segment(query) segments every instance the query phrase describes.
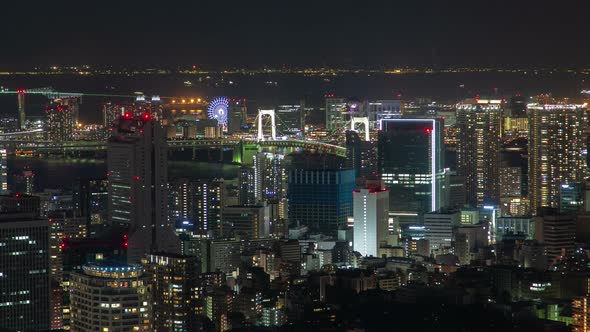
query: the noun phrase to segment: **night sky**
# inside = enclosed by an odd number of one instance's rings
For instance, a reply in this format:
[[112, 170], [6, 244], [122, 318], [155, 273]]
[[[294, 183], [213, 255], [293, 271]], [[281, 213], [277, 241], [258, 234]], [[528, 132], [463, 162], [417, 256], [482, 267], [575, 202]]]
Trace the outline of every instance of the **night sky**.
[[374, 66], [409, 65], [519, 65], [584, 66], [590, 63], [588, 10], [583, 1], [468, 1], [321, 1], [174, 1], [90, 1], [12, 1], [3, 4], [0, 25], [3, 31], [0, 64], [4, 67], [59, 64], [166, 65], [321, 65]]

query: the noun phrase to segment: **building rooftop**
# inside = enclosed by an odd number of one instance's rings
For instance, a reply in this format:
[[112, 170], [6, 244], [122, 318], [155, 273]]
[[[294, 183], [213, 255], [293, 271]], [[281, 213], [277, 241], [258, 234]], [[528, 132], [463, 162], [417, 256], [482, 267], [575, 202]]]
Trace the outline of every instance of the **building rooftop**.
[[84, 265], [82, 269], [84, 274], [96, 277], [111, 278], [117, 279], [122, 278], [132, 278], [141, 276], [143, 273], [143, 267], [139, 266], [127, 265], [122, 265], [115, 263], [110, 263], [105, 262], [101, 263], [96, 263]]

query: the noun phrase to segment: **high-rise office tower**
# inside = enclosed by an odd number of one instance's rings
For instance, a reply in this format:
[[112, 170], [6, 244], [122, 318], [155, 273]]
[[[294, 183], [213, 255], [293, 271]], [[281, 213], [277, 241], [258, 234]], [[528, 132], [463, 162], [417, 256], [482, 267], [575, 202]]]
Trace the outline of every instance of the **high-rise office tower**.
[[377, 175], [377, 144], [374, 142], [369, 141], [369, 142], [361, 140], [358, 132], [350, 130], [346, 132], [346, 146], [347, 152], [346, 167], [355, 170], [357, 177], [373, 177]]
[[217, 180], [209, 181], [198, 181], [186, 179], [176, 179], [170, 183], [169, 205], [170, 211], [170, 221], [177, 225], [185, 222], [194, 226], [190, 230], [200, 235], [206, 235], [212, 237], [218, 237], [221, 233], [221, 217], [223, 190], [224, 186], [222, 182]]
[[59, 142], [70, 141], [74, 139], [74, 131], [76, 127], [76, 115], [73, 108], [67, 104], [62, 103], [62, 100], [58, 99], [46, 107], [45, 111], [46, 113], [46, 131], [48, 135], [48, 140], [55, 142]]
[[348, 109], [346, 99], [342, 98], [326, 97], [326, 104], [325, 108], [326, 116], [325, 123], [327, 131], [332, 131], [342, 129], [346, 126]]
[[246, 125], [247, 117], [247, 113], [246, 100], [241, 99], [234, 101], [233, 100], [229, 103], [228, 112], [228, 133], [230, 134], [242, 131], [244, 126]]
[[71, 273], [71, 332], [109, 331], [152, 331], [152, 312], [151, 295], [148, 288], [150, 280], [150, 275], [144, 273], [143, 268], [138, 266], [112, 265], [114, 264], [90, 264], [83, 266], [82, 271]]
[[465, 191], [465, 178], [449, 172], [450, 173], [445, 174], [447, 179], [447, 184], [446, 207], [450, 209], [464, 208], [466, 196]]
[[317, 170], [295, 169], [289, 172], [288, 183], [288, 196], [289, 202], [288, 217], [290, 225], [305, 225], [309, 227], [310, 232], [336, 236], [339, 228], [346, 227], [348, 217], [352, 215], [352, 192], [355, 188], [355, 170]]
[[147, 255], [143, 262], [147, 272], [151, 274], [151, 290], [153, 302], [153, 331], [161, 332], [178, 331], [194, 331], [199, 329], [197, 317], [199, 304], [198, 291], [199, 284], [198, 277], [200, 269], [197, 257], [186, 256], [175, 254], [164, 254], [158, 253]]
[[546, 209], [543, 216], [537, 216], [534, 221], [535, 231], [535, 239], [544, 245], [547, 258], [550, 263], [554, 263], [561, 258], [573, 253], [575, 244], [576, 230], [576, 221], [575, 216], [559, 214], [556, 209]]
[[559, 199], [559, 189], [561, 185], [585, 181], [588, 168], [584, 155], [587, 144], [584, 138], [584, 132], [588, 124], [588, 119], [586, 105], [562, 104], [530, 104], [528, 108], [530, 126], [528, 146], [529, 160], [529, 195], [532, 213], [538, 213], [539, 208], [544, 207], [558, 208]]
[[367, 106], [367, 113], [372, 129], [378, 129], [380, 124], [381, 120], [386, 119], [394, 119], [402, 117], [402, 105], [401, 100], [376, 100], [372, 101], [368, 101]]
[[98, 232], [107, 224], [108, 216], [108, 206], [109, 202], [108, 195], [108, 179], [104, 178], [97, 179], [80, 179], [77, 189], [74, 193], [76, 208], [81, 216], [87, 219], [86, 220], [89, 236], [95, 235]]
[[432, 212], [424, 215], [425, 238], [429, 243], [431, 252], [436, 251], [439, 253], [445, 253], [445, 250], [450, 249], [453, 232], [453, 226], [459, 225], [461, 220], [461, 213], [457, 211], [441, 211], [439, 212]]
[[468, 99], [456, 105], [458, 134], [457, 151], [457, 174], [465, 177], [467, 199], [467, 203], [475, 207], [481, 207], [485, 204], [496, 203], [499, 199], [499, 168], [501, 141], [500, 139], [503, 104], [501, 100]]
[[46, 220], [39, 220], [31, 213], [11, 213], [0, 216], [0, 273], [0, 329], [4, 329], [16, 331], [29, 331], [50, 330], [50, 299], [49, 254], [49, 225]]
[[353, 191], [353, 216], [354, 220], [353, 231], [353, 249], [364, 256], [371, 256], [378, 257], [379, 248], [386, 243], [388, 234], [389, 202], [389, 193], [386, 189], [381, 187], [380, 181], [369, 182], [364, 188]]
[[585, 207], [585, 203], [587, 192], [586, 183], [573, 183], [571, 184], [561, 184], [559, 188], [559, 211], [562, 213], [576, 213], [582, 211]]
[[527, 105], [525, 97], [519, 94], [517, 94], [510, 99], [510, 117], [513, 118], [526, 118]]
[[300, 105], [280, 105], [275, 109], [275, 113], [277, 118], [277, 129], [281, 134], [286, 135], [294, 135], [299, 133], [303, 131], [304, 124], [303, 119], [303, 107]]
[[269, 218], [267, 210], [267, 207], [259, 205], [253, 206], [225, 206], [222, 212], [222, 219], [224, 226], [227, 225], [227, 229], [223, 229], [223, 236], [238, 237], [241, 239], [255, 239], [268, 237], [269, 233]]
[[382, 179], [384, 186], [389, 190], [390, 208], [391, 213], [414, 214], [421, 214], [440, 209], [445, 201], [443, 190], [445, 180], [444, 175], [442, 126], [438, 120], [430, 119], [388, 119], [382, 121], [378, 144], [378, 172]]
[[155, 251], [178, 253], [180, 249], [180, 242], [174, 232], [174, 228], [168, 220], [167, 160], [165, 134], [161, 124], [149, 114], [145, 113], [142, 117], [135, 117], [127, 112], [120, 120], [108, 142], [107, 151], [107, 168], [109, 180], [109, 204], [108, 211], [110, 223], [127, 227], [129, 231], [128, 254], [130, 262], [137, 262], [147, 253]]

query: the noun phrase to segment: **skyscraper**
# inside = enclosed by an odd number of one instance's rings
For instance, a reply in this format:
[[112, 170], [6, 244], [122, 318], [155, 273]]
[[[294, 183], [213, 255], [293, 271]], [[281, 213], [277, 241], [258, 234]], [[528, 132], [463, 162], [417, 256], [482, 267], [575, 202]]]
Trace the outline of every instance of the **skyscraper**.
[[144, 264], [151, 277], [151, 290], [153, 301], [153, 331], [161, 332], [178, 331], [198, 331], [197, 318], [199, 302], [198, 291], [199, 284], [198, 277], [200, 270], [197, 257], [186, 256], [175, 254], [148, 254], [144, 260]]
[[256, 187], [259, 187], [261, 192], [261, 200], [269, 202], [277, 202], [284, 198], [286, 193], [286, 179], [287, 177], [285, 167], [284, 155], [280, 154], [258, 152], [254, 157], [255, 179]]
[[103, 116], [103, 125], [105, 129], [111, 128], [115, 123], [124, 113], [125, 107], [121, 105], [109, 102], [104, 104], [102, 110]]
[[59, 282], [63, 282], [63, 262], [62, 251], [65, 240], [83, 239], [87, 237], [87, 225], [85, 217], [77, 215], [73, 211], [51, 211], [48, 215], [48, 222], [50, 226], [50, 247], [49, 251], [50, 255], [50, 269], [52, 278]]
[[544, 245], [547, 258], [550, 263], [554, 263], [561, 258], [572, 253], [575, 245], [576, 229], [576, 221], [575, 216], [558, 214], [556, 209], [546, 209], [543, 216], [537, 216], [534, 221], [535, 231], [535, 239]]
[[71, 332], [109, 331], [152, 331], [152, 314], [151, 295], [148, 289], [150, 278], [144, 271], [142, 267], [136, 266], [115, 265], [114, 264], [86, 264], [81, 271], [71, 273]]
[[56, 99], [54, 102], [47, 106], [45, 110], [47, 118], [46, 121], [46, 131], [48, 135], [48, 140], [54, 142], [59, 142], [70, 141], [74, 139], [74, 131], [76, 127], [76, 116], [77, 114], [73, 106], [72, 106], [60, 99]]
[[374, 182], [369, 182], [366, 187], [353, 192], [353, 216], [354, 220], [353, 233], [353, 249], [364, 256], [371, 256], [378, 257], [379, 247], [386, 243], [388, 232], [389, 193], [386, 189], [381, 187], [379, 180]]
[[346, 124], [347, 120], [347, 106], [346, 99], [342, 98], [334, 98], [333, 96], [326, 98], [326, 104], [325, 108], [326, 116], [326, 128], [328, 131], [332, 131], [344, 128]]
[[377, 143], [370, 141], [362, 141], [357, 131], [348, 130], [346, 133], [346, 144], [347, 154], [346, 167], [355, 170], [357, 177], [371, 177], [377, 175]]
[[367, 107], [367, 112], [369, 119], [372, 128], [379, 128], [381, 120], [386, 119], [390, 119], [401, 118], [402, 114], [402, 105], [401, 100], [376, 100], [372, 101], [369, 101]]
[[255, 169], [254, 167], [243, 166], [239, 169], [238, 178], [238, 200], [240, 205], [251, 205], [256, 204], [259, 200], [256, 196], [261, 197], [261, 190], [258, 185], [257, 187]]
[[108, 206], [109, 202], [108, 195], [109, 181], [105, 178], [101, 178], [97, 179], [80, 179], [75, 195], [76, 200], [75, 204], [81, 216], [85, 217], [88, 227], [88, 231], [91, 236], [97, 233], [107, 223], [108, 215]]
[[564, 104], [531, 104], [528, 106], [530, 127], [528, 144], [529, 160], [529, 195], [532, 213], [538, 213], [538, 208], [545, 207], [557, 208], [559, 203], [559, 190], [561, 185], [585, 181], [588, 173], [588, 169], [584, 154], [586, 147], [586, 142], [584, 138], [584, 131], [588, 125], [588, 119], [586, 105]]
[[457, 114], [458, 139], [457, 148], [457, 174], [465, 177], [467, 198], [467, 202], [474, 207], [481, 207], [485, 204], [499, 202], [499, 167], [501, 143], [500, 139], [503, 104], [501, 100], [476, 99], [464, 100], [456, 106]]
[[390, 209], [392, 213], [400, 212], [406, 214], [422, 214], [440, 209], [445, 201], [443, 190], [445, 180], [444, 175], [442, 128], [441, 124], [438, 120], [430, 119], [388, 119], [382, 121], [378, 145], [378, 171], [384, 185], [389, 191]]
[[300, 105], [279, 105], [276, 109], [277, 124], [279, 133], [286, 135], [293, 135], [302, 132], [303, 128], [303, 107]]
[[527, 105], [525, 97], [519, 94], [517, 94], [510, 99], [510, 117], [513, 118], [526, 118]]
[[128, 256], [131, 262], [138, 262], [144, 254], [155, 251], [178, 253], [180, 249], [180, 242], [174, 233], [174, 229], [168, 220], [167, 207], [168, 203], [167, 174], [167, 162], [165, 133], [160, 123], [146, 112], [142, 117], [135, 117], [127, 112], [120, 120], [108, 142], [107, 153], [107, 166], [109, 181], [109, 223], [127, 227], [129, 231]]
[[288, 196], [289, 202], [288, 217], [290, 225], [305, 225], [309, 227], [310, 232], [336, 236], [339, 228], [346, 226], [348, 217], [352, 215], [352, 192], [355, 187], [355, 170], [318, 170], [294, 169], [289, 172], [288, 185]]
[[228, 113], [229, 111], [228, 124], [228, 133], [231, 134], [242, 131], [243, 127], [246, 123], [247, 119], [247, 113], [246, 100], [242, 99], [235, 101], [232, 100], [229, 104], [229, 106]]
[[66, 98], [62, 98], [55, 100], [60, 104], [66, 106], [71, 110], [74, 127], [76, 126], [79, 120], [79, 110], [81, 101], [79, 97], [64, 97]]
[[186, 222], [195, 226], [190, 230], [201, 235], [216, 237], [221, 234], [221, 218], [223, 187], [223, 183], [217, 180], [209, 181], [197, 181], [186, 179], [177, 179], [170, 183], [169, 205], [171, 222], [177, 224]]
[[268, 237], [269, 233], [269, 217], [265, 206], [239, 206], [230, 206], [224, 207], [222, 214], [222, 219], [224, 226], [227, 225], [227, 229], [222, 230], [224, 236], [238, 237], [241, 239], [255, 239]]
[[36, 219], [32, 213], [13, 213], [0, 216], [0, 277], [0, 329], [19, 331], [27, 331], [50, 330], [50, 299], [49, 254], [49, 225], [46, 220]]

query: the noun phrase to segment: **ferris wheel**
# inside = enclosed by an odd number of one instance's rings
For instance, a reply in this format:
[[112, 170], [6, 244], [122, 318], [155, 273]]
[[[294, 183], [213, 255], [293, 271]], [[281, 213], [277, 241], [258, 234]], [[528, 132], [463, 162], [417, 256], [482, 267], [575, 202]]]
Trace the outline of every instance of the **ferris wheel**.
[[218, 97], [213, 99], [210, 103], [208, 107], [208, 116], [210, 119], [214, 119], [218, 121], [218, 125], [222, 126], [226, 126], [228, 122], [228, 114], [229, 100], [224, 97]]

